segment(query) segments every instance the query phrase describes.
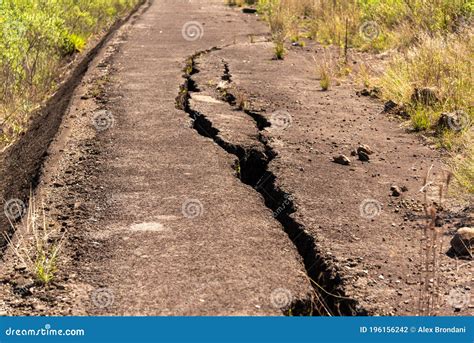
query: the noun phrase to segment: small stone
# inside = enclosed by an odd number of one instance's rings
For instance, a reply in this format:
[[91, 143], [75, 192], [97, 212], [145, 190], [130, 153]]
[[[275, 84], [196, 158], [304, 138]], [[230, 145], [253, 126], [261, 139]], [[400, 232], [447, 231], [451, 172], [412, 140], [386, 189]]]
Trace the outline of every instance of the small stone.
[[398, 104], [391, 100], [387, 101], [384, 105], [384, 112], [389, 112], [394, 109], [398, 107]]
[[253, 8], [245, 7], [247, 8], [243, 8], [242, 11], [244, 13], [249, 14], [253, 14], [257, 12], [257, 9]]
[[16, 271], [25, 271], [27, 269], [27, 265], [25, 264], [18, 264], [20, 265], [15, 265], [14, 268]]
[[368, 154], [364, 152], [360, 151], [359, 153], [358, 151], [358, 157], [360, 161], [367, 162], [371, 159], [370, 158]]
[[363, 96], [370, 96], [371, 93], [370, 92], [368, 89], [365, 88], [363, 89], [355, 94], [358, 94], [356, 95]]
[[229, 88], [230, 84], [228, 81], [223, 80], [219, 82], [216, 88], [217, 88], [217, 90], [221, 91], [225, 91]]
[[459, 229], [458, 229], [456, 233], [452, 239], [450, 243], [453, 251], [455, 252], [457, 256], [465, 257], [469, 257], [472, 259], [474, 252], [474, 227], [464, 227]]
[[76, 201], [74, 204], [74, 210], [84, 210], [85, 208], [84, 204], [80, 201]]
[[358, 154], [362, 152], [368, 155], [370, 155], [374, 153], [374, 151], [368, 145], [362, 144], [357, 148], [357, 152]]
[[338, 164], [345, 165], [350, 165], [351, 161], [347, 156], [341, 154], [341, 155], [334, 157], [333, 156], [333, 161]]
[[393, 196], [397, 197], [400, 196], [402, 194], [402, 190], [398, 186], [395, 185], [391, 186], [392, 197]]

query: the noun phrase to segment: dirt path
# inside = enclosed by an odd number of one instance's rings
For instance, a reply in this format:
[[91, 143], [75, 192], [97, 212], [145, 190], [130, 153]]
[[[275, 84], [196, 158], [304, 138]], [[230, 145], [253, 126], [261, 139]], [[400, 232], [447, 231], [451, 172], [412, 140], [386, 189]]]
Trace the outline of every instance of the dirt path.
[[[224, 6], [220, 0], [155, 0], [127, 25], [120, 30], [93, 63], [76, 92], [46, 162], [36, 196], [45, 200], [48, 214], [67, 236], [57, 280], [47, 289], [36, 286], [14, 262], [11, 252], [7, 253], [0, 291], [7, 314], [182, 315], [417, 314], [421, 274], [419, 213], [423, 173], [433, 164], [440, 168], [439, 156], [381, 113], [382, 105], [367, 98], [357, 98], [353, 87], [346, 83], [326, 93], [318, 92], [310, 49], [291, 51], [285, 62], [272, 61], [265, 23]], [[445, 297], [453, 289], [471, 292], [472, 274], [446, 255], [440, 262], [439, 313], [452, 314], [454, 310]], [[368, 144], [375, 152], [369, 163], [354, 161], [350, 167], [332, 163], [332, 155], [349, 153], [360, 144]], [[442, 223], [451, 226], [470, 223], [466, 215], [452, 215]], [[393, 184], [409, 189], [399, 198], [389, 196]], [[473, 310], [463, 308], [460, 315]]]

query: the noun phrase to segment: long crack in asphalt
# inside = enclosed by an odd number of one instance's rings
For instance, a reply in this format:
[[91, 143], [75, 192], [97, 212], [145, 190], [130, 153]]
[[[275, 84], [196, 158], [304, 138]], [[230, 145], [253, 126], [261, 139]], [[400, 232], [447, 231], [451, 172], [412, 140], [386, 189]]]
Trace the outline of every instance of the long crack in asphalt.
[[[199, 134], [212, 140], [228, 153], [237, 157], [236, 165], [238, 170], [237, 175], [241, 181], [262, 195], [266, 206], [271, 210], [294, 245], [303, 260], [307, 275], [310, 280], [315, 292], [315, 300], [294, 300], [288, 308], [283, 309], [283, 313], [287, 315], [337, 315], [344, 316], [367, 315], [367, 311], [360, 307], [357, 301], [346, 296], [343, 287], [343, 283], [338, 273], [323, 256], [316, 244], [314, 237], [305, 230], [304, 226], [291, 216], [297, 211], [292, 195], [280, 188], [277, 184], [277, 176], [267, 168], [271, 161], [276, 158], [277, 154], [262, 131], [272, 125], [263, 115], [247, 109], [240, 108], [235, 95], [227, 91], [223, 98], [233, 111], [240, 110], [252, 118], [259, 132], [257, 145], [261, 145], [263, 149], [238, 145], [224, 140], [219, 134], [219, 130], [206, 115], [193, 109], [190, 103], [191, 95], [200, 92], [199, 86], [192, 77], [199, 72], [196, 61], [202, 56], [223, 49], [214, 47], [197, 53], [188, 58], [184, 71], [184, 82], [176, 99], [176, 107], [185, 112], [192, 120], [192, 126]], [[232, 77], [229, 64], [222, 60], [223, 68], [222, 80], [231, 83]]]

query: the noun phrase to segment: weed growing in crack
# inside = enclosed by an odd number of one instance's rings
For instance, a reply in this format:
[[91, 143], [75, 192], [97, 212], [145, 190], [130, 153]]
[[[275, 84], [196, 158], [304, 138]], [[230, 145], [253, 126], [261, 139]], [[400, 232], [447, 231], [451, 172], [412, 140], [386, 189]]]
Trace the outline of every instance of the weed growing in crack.
[[248, 106], [248, 102], [247, 98], [245, 94], [241, 92], [239, 92], [236, 94], [236, 98], [235, 100], [237, 109], [243, 111], [245, 111], [246, 110]]
[[241, 171], [242, 173], [240, 162], [238, 159], [234, 162], [233, 167], [236, 173], [236, 175], [240, 180], [242, 176]]

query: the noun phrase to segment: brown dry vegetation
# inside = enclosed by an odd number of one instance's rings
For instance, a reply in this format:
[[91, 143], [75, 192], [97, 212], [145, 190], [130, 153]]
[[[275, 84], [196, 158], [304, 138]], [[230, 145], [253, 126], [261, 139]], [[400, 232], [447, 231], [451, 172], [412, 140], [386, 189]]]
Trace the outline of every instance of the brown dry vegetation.
[[[296, 0], [258, 0], [256, 7], [269, 23], [275, 44], [275, 54], [277, 58], [284, 58], [284, 41], [297, 42], [305, 38], [314, 40], [322, 44], [340, 46], [345, 51], [388, 52], [392, 58], [382, 73], [373, 73], [371, 68], [359, 68], [360, 78], [364, 80], [363, 87], [380, 89], [379, 95], [382, 99], [394, 101], [409, 117], [411, 126], [415, 131], [424, 131], [452, 157], [449, 162], [461, 188], [473, 193], [474, 159], [472, 146], [474, 114], [472, 103], [472, 90], [473, 84], [472, 63], [474, 52], [471, 23], [474, 10], [474, 3], [469, 0], [352, 0], [348, 1]], [[330, 87], [329, 77], [332, 73], [326, 66], [318, 66], [322, 89]], [[421, 101], [414, 96], [417, 90], [432, 89], [434, 101]], [[439, 121], [442, 113], [457, 114], [454, 125], [440, 125]], [[243, 6], [243, 0], [234, 4]]]

